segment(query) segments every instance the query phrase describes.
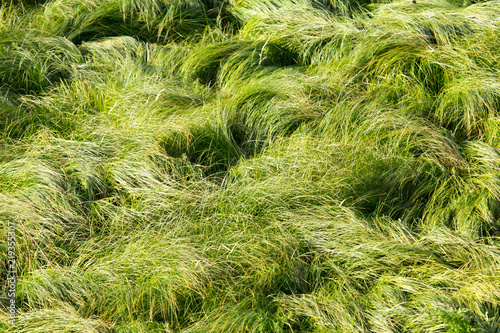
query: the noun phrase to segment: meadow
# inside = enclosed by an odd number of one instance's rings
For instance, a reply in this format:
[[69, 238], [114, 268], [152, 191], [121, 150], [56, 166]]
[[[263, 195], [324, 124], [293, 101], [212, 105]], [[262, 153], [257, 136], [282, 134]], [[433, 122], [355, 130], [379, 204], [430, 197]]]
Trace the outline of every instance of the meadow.
[[[436, 0], [281, 0], [2, 0], [0, 7], [0, 216], [1, 290], [0, 331], [23, 333], [146, 333], [213, 333], [448, 332], [500, 333], [500, 1]], [[16, 318], [13, 326], [8, 315], [8, 225], [16, 225]]]

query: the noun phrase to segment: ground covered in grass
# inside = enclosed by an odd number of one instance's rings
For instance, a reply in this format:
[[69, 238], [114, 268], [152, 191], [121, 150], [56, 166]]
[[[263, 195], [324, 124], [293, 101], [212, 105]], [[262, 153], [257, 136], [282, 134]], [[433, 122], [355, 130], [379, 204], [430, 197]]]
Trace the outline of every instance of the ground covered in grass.
[[358, 0], [3, 0], [0, 9], [0, 235], [2, 304], [8, 305], [8, 223], [16, 224], [16, 323], [11, 327], [7, 309], [0, 310], [0, 330], [23, 333], [84, 332], [132, 333], [153, 332], [500, 332], [500, 1], [471, 3], [466, 0], [399, 0], [374, 3]]

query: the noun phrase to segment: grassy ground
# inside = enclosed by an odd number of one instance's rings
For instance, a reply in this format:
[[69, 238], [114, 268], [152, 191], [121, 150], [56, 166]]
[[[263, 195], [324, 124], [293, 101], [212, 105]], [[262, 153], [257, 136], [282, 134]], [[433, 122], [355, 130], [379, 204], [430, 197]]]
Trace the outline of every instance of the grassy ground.
[[88, 332], [131, 333], [154, 332], [500, 332], [500, 1], [474, 3], [467, 0], [403, 0], [372, 2], [364, 0], [3, 0], [0, 9], [0, 197], [2, 301], [7, 306], [7, 223], [16, 223], [17, 317], [13, 327], [5, 307], [0, 312], [0, 329], [19, 333]]

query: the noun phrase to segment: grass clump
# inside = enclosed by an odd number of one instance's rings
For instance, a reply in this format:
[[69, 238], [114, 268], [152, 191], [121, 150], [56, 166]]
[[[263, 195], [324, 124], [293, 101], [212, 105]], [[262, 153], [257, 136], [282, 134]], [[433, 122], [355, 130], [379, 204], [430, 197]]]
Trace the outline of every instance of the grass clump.
[[19, 40], [11, 40], [12, 37], [4, 36], [0, 42], [2, 46], [0, 56], [0, 66], [1, 84], [3, 88], [18, 94], [37, 94], [46, 91], [54, 85], [62, 81], [71, 77], [72, 69], [73, 65], [81, 64], [82, 58], [80, 53], [74, 44], [63, 38], [59, 37], [33, 37], [28, 35], [24, 37], [20, 36]]
[[215, 26], [219, 14], [222, 10], [222, 2], [184, 1], [151, 0], [145, 1], [116, 0], [96, 1], [75, 1], [62, 0], [48, 2], [34, 19], [37, 24], [34, 28], [56, 34], [63, 35], [76, 44], [104, 37], [119, 36], [132, 36], [148, 42], [159, 42], [164, 43], [175, 40], [181, 40], [187, 38], [193, 38], [202, 33], [206, 26]]

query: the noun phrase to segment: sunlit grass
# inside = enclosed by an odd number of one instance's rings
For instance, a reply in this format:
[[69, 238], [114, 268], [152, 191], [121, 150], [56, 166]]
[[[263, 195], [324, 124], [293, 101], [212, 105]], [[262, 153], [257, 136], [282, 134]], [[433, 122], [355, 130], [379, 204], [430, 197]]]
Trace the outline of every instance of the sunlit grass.
[[[17, 287], [17, 324], [11, 328], [5, 308], [0, 311], [0, 330], [19, 332], [201, 332], [500, 332], [500, 116], [500, 32], [499, 1], [322, 1], [89, 0], [5, 1], [0, 4], [0, 236], [6, 240], [8, 223], [16, 223]], [[2, 271], [7, 270], [7, 242], [0, 242]], [[1, 279], [1, 305], [8, 305], [7, 282]]]

